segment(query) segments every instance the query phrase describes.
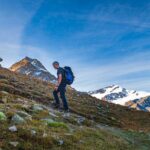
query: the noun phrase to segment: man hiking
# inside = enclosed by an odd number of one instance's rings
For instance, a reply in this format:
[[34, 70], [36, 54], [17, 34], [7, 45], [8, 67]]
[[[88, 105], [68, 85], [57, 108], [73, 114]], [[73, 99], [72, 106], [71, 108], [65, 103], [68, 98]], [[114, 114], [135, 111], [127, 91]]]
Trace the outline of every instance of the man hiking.
[[68, 103], [65, 95], [67, 82], [66, 81], [66, 77], [65, 73], [66, 74], [64, 69], [60, 67], [59, 62], [55, 61], [54, 63], [53, 61], [53, 66], [57, 71], [57, 78], [58, 76], [57, 81], [57, 83], [53, 92], [53, 95], [55, 100], [54, 107], [56, 108], [60, 108], [60, 103], [58, 95], [58, 93], [60, 93], [60, 97], [61, 97], [63, 103], [63, 107], [65, 112], [69, 112]]
[[[4, 61], [2, 60], [4, 59], [0, 58], [0, 62]], [[1, 63], [0, 66], [1, 68]]]

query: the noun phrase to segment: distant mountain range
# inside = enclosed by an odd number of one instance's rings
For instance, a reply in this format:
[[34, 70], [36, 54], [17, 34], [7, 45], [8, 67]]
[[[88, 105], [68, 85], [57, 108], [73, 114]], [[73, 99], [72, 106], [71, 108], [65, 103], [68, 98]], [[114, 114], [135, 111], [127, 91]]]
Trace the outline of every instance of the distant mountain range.
[[39, 60], [30, 58], [29, 57], [25, 57], [25, 58], [18, 62], [14, 64], [10, 67], [10, 70], [15, 72], [31, 76], [42, 80], [52, 82], [50, 83], [55, 83], [56, 81], [56, 77], [49, 72], [42, 64]]
[[89, 92], [88, 93], [92, 96], [97, 98], [101, 100], [105, 100], [113, 103], [122, 105], [127, 106], [131, 108], [134, 108], [138, 110], [150, 111], [150, 93], [141, 91], [128, 90], [117, 85], [113, 85], [95, 91]]

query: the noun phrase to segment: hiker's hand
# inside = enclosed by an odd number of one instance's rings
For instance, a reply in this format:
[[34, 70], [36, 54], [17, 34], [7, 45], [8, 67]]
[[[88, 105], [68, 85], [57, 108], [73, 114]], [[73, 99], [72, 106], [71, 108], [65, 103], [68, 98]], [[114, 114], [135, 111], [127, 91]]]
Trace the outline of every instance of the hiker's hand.
[[58, 89], [58, 86], [55, 86], [55, 91], [59, 90]]

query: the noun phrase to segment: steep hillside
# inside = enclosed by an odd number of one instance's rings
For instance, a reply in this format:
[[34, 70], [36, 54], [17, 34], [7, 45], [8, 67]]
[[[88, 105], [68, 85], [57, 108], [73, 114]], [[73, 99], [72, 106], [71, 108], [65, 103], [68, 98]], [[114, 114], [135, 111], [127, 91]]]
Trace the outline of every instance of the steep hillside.
[[16, 72], [23, 74], [32, 76], [45, 81], [49, 81], [53, 83], [57, 80], [56, 79], [54, 75], [53, 75], [49, 72], [48, 71], [42, 64], [41, 62], [36, 59], [32, 59], [28, 57], [25, 57], [25, 58], [18, 62], [14, 64], [10, 67], [10, 70]]
[[150, 139], [149, 135], [150, 131], [150, 113], [143, 112], [129, 109], [126, 107], [105, 102], [92, 97], [85, 93], [78, 92], [69, 88], [67, 90], [67, 95], [72, 113], [65, 114], [53, 109], [51, 106], [53, 100], [52, 93], [54, 87], [53, 84], [39, 80], [38, 79], [12, 72], [6, 69], [0, 68], [0, 120], [1, 124], [0, 131], [0, 148], [7, 150], [13, 149], [34, 150], [32, 149], [41, 150], [57, 149], [70, 150], [100, 150], [98, 149], [107, 150], [125, 150], [123, 149], [132, 150], [149, 150], [150, 144]]

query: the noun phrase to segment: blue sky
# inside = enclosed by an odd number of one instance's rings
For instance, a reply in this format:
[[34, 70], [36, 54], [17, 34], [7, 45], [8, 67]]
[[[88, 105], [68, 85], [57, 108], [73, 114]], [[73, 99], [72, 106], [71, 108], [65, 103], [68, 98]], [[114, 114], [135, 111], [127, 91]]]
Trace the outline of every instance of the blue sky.
[[4, 58], [3, 66], [7, 67], [26, 56], [39, 59], [51, 73], [56, 74], [54, 69], [52, 68], [51, 64], [54, 60], [58, 60], [62, 66], [69, 65], [73, 68], [76, 76], [76, 80], [73, 86], [77, 89], [84, 91], [93, 90], [113, 84], [118, 84], [129, 89], [150, 91], [150, 20], [150, 0], [124, 0], [126, 1], [118, 0], [37, 0], [12, 0], [0, 0], [0, 57]]

